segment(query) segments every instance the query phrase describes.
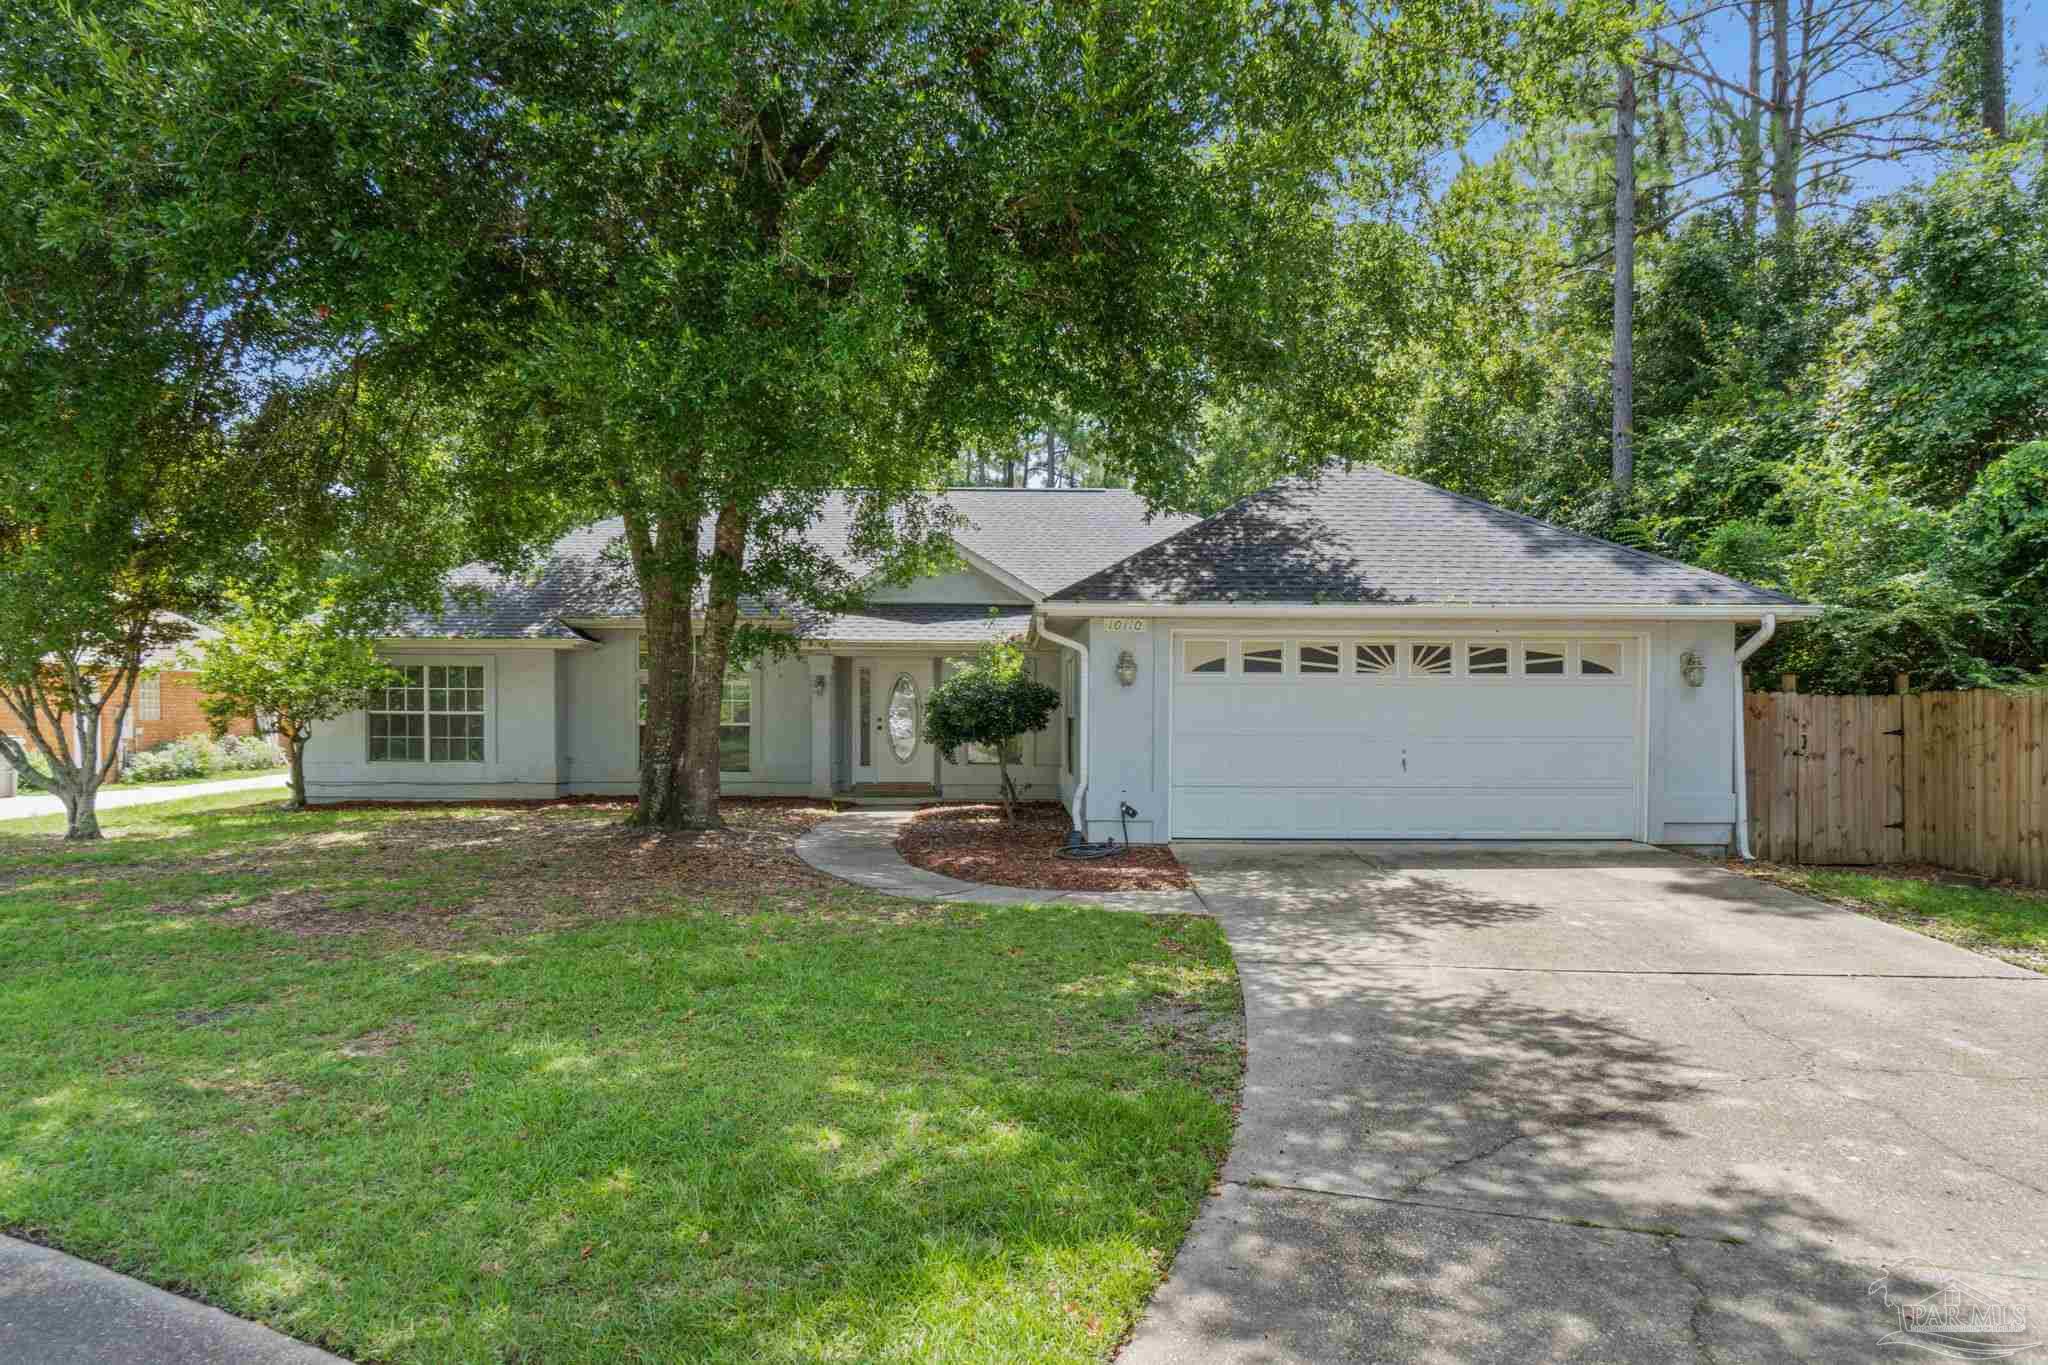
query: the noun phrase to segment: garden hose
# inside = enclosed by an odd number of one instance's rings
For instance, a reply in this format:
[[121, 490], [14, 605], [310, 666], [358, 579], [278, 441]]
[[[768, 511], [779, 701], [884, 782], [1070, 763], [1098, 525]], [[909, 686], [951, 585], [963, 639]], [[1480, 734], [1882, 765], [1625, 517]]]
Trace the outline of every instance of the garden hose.
[[1119, 818], [1124, 837], [1121, 842], [1115, 839], [1094, 843], [1086, 842], [1079, 830], [1071, 830], [1067, 836], [1068, 842], [1055, 850], [1055, 857], [1072, 860], [1093, 860], [1115, 856], [1128, 850], [1128, 818], [1138, 812], [1126, 801], [1121, 804]]

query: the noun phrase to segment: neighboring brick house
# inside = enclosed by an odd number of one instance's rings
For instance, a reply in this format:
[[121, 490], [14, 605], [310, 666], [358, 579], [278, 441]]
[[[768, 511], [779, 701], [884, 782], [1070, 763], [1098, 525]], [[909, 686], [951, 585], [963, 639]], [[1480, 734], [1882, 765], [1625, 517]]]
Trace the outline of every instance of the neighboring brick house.
[[[201, 696], [196, 672], [177, 668], [176, 649], [154, 652], [145, 662], [159, 671], [139, 681], [125, 725], [117, 732], [123, 752], [134, 752], [186, 736], [211, 733], [209, 722], [200, 706]], [[0, 704], [0, 732], [21, 740], [34, 750], [12, 709]], [[101, 739], [101, 757], [117, 738], [110, 713], [104, 724]], [[231, 734], [250, 735], [256, 730], [250, 719], [240, 718], [230, 726]], [[195, 638], [186, 648], [202, 650], [214, 632], [199, 626]], [[64, 728], [65, 743], [73, 742], [68, 716]]]

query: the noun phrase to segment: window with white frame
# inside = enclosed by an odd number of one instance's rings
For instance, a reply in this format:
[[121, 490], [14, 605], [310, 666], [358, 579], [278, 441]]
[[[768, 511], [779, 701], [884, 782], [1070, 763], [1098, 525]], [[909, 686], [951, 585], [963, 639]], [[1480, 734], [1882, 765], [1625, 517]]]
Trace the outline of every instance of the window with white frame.
[[394, 685], [373, 690], [367, 710], [368, 761], [405, 762], [483, 762], [485, 754], [486, 696], [483, 665], [408, 665], [397, 668], [399, 679]]
[[1618, 676], [1622, 674], [1624, 653], [1622, 641], [1578, 641], [1577, 648], [1579, 659], [1578, 675], [1583, 676]]
[[1241, 671], [1246, 674], [1278, 674], [1284, 672], [1285, 642], [1274, 640], [1244, 640], [1241, 646]]
[[1550, 640], [1537, 641], [1533, 640], [1523, 643], [1523, 673], [1527, 676], [1543, 676], [1562, 677], [1566, 675], [1567, 649], [1565, 642]]
[[1190, 639], [1182, 642], [1183, 670], [1190, 674], [1224, 674], [1228, 672], [1229, 648], [1227, 641]]
[[1504, 643], [1490, 642], [1466, 642], [1466, 675], [1473, 677], [1505, 677], [1510, 674], [1512, 657], [1510, 646]]
[[1392, 676], [1398, 671], [1399, 659], [1399, 648], [1395, 643], [1387, 641], [1361, 641], [1356, 643], [1353, 650], [1355, 671], [1362, 675]]
[[1297, 663], [1298, 672], [1304, 675], [1328, 675], [1341, 673], [1343, 668], [1343, 646], [1337, 641], [1303, 641], [1298, 644]]
[[135, 706], [138, 721], [145, 722], [161, 721], [162, 715], [162, 694], [160, 677], [153, 674], [139, 680], [136, 690]]
[[747, 772], [751, 770], [751, 746], [753, 681], [750, 673], [742, 669], [728, 670], [723, 683], [720, 705], [720, 770], [724, 772]]
[[1448, 677], [1454, 673], [1454, 654], [1452, 645], [1447, 642], [1414, 642], [1409, 645], [1409, 671], [1411, 676], [1434, 677]]

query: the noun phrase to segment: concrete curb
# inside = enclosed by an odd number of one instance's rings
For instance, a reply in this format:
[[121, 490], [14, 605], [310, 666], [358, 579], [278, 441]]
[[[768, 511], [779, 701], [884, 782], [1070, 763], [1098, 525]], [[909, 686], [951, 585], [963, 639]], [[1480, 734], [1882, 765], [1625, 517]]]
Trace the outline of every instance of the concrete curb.
[[820, 824], [797, 841], [796, 855], [816, 870], [882, 894], [919, 901], [991, 905], [1069, 904], [1121, 911], [1209, 915], [1209, 911], [1193, 891], [1082, 892], [991, 886], [968, 882], [912, 866], [897, 853], [893, 842], [902, 825], [915, 815], [915, 810], [882, 808], [858, 810]]
[[346, 1365], [343, 1359], [263, 1327], [59, 1251], [0, 1236], [0, 1359], [50, 1365], [98, 1365], [119, 1360], [161, 1365]]

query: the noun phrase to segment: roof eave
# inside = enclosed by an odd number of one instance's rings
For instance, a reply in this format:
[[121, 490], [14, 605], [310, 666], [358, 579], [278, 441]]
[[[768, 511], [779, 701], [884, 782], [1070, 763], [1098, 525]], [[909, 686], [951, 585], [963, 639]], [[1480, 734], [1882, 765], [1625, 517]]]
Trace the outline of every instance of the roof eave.
[[1808, 603], [1718, 603], [1708, 604], [1572, 603], [1496, 605], [1447, 603], [1366, 604], [1260, 601], [1216, 603], [1160, 603], [1094, 599], [1047, 600], [1038, 604], [1040, 616], [1110, 616], [1164, 618], [1214, 618], [1269, 614], [1308, 618], [1411, 617], [1467, 619], [1639, 619], [1643, 620], [1696, 619], [1755, 621], [1769, 614], [1786, 621], [1818, 618], [1826, 608]]

